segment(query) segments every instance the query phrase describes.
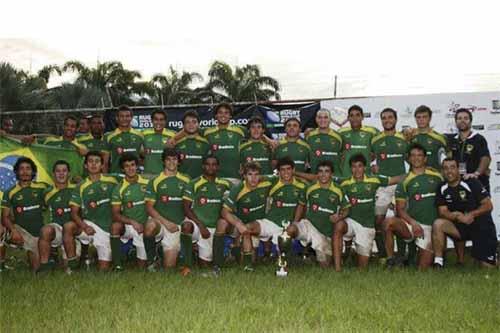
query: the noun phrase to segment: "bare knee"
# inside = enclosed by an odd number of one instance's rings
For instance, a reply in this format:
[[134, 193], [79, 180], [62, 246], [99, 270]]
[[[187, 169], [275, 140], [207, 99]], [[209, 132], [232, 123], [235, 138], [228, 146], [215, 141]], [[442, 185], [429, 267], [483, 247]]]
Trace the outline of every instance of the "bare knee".
[[155, 232], [156, 228], [157, 227], [156, 222], [152, 221], [148, 221], [145, 226], [144, 229], [144, 236], [149, 237], [153, 236]]
[[448, 223], [449, 223], [449, 221], [444, 219], [436, 219], [433, 224], [432, 229], [433, 227], [433, 231], [442, 231], [443, 227]]
[[221, 234], [225, 234], [229, 226], [229, 224], [226, 220], [222, 219], [219, 219], [217, 223], [216, 229], [216, 233]]
[[55, 236], [54, 228], [52, 226], [46, 225], [41, 229], [40, 235], [40, 239], [44, 240], [45, 241], [52, 241]]
[[112, 223], [111, 228], [111, 235], [119, 235], [123, 233], [124, 229], [123, 225], [124, 224], [115, 222], [116, 223]]
[[181, 227], [181, 232], [187, 234], [192, 234], [194, 230], [194, 227], [192, 222], [188, 221], [185, 222], [184, 221]]
[[384, 220], [383, 225], [383, 229], [386, 231], [392, 231], [394, 226], [397, 222], [397, 219], [393, 217], [392, 217]]
[[77, 226], [76, 223], [72, 222], [68, 222], [63, 225], [63, 233], [64, 237], [73, 237], [77, 230]]

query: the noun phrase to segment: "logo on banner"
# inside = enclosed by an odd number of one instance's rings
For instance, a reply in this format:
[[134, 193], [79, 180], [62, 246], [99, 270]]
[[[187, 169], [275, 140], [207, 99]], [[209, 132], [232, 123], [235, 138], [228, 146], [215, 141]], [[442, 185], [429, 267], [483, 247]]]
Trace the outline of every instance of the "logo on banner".
[[496, 114], [500, 114], [500, 100], [492, 100], [492, 111], [490, 113]]
[[330, 115], [333, 123], [339, 127], [343, 127], [348, 121], [348, 113], [346, 109], [339, 107], [333, 107], [333, 110], [330, 110]]
[[485, 128], [486, 127], [482, 124], [478, 125], [472, 125], [472, 129], [477, 130], [484, 130]]
[[490, 131], [500, 130], [500, 124], [493, 124], [489, 125], [487, 129]]

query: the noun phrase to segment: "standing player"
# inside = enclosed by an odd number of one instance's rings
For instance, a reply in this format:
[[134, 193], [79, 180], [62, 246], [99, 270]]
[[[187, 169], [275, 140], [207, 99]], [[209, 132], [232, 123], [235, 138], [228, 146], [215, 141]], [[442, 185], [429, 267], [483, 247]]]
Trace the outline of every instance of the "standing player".
[[20, 157], [16, 162], [14, 166], [14, 171], [17, 180], [17, 184], [3, 194], [2, 205], [2, 221], [5, 228], [4, 232], [10, 233], [10, 242], [20, 246], [27, 251], [30, 264], [33, 271], [36, 271], [39, 267], [39, 261], [38, 240], [43, 223], [44, 194], [51, 188], [44, 183], [32, 181], [36, 178], [37, 169], [36, 165], [31, 159], [24, 157]]
[[107, 176], [102, 174], [103, 162], [102, 155], [97, 151], [91, 151], [85, 157], [84, 166], [87, 171], [89, 176], [79, 183], [73, 192], [70, 202], [71, 212], [71, 222], [68, 222], [63, 225], [63, 238], [64, 246], [68, 260], [68, 265], [70, 269], [76, 269], [79, 264], [76, 252], [75, 243], [75, 237], [83, 244], [93, 243], [97, 251], [98, 259], [98, 266], [99, 270], [105, 270], [109, 269], [112, 258], [110, 242], [110, 228], [112, 223], [111, 204], [111, 196], [117, 182], [114, 177]]
[[164, 169], [162, 173], [156, 177], [150, 180], [147, 186], [145, 199], [147, 213], [150, 218], [144, 228], [144, 241], [147, 257], [148, 271], [156, 271], [156, 243], [160, 241], [164, 252], [164, 260], [163, 264], [164, 268], [174, 268], [176, 264], [177, 258], [180, 248], [180, 226], [185, 217], [184, 213], [182, 196], [190, 180], [188, 177], [178, 172], [178, 167], [179, 161], [178, 152], [172, 148], [165, 148], [162, 154], [162, 158], [164, 165]]
[[397, 235], [408, 241], [415, 240], [417, 246], [420, 250], [419, 253], [418, 268], [424, 269], [430, 266], [433, 258], [431, 232], [434, 221], [438, 218], [437, 209], [435, 205], [435, 199], [439, 184], [442, 180], [441, 175], [433, 169], [426, 166], [427, 156], [425, 148], [418, 144], [412, 144], [409, 149], [409, 155], [410, 171], [401, 182], [397, 185], [396, 192], [396, 213], [397, 217], [388, 218], [384, 223], [386, 252], [388, 257], [386, 262], [389, 267], [396, 265], [397, 261], [393, 258], [394, 252], [393, 236]]
[[156, 110], [151, 113], [151, 117], [153, 125], [152, 129], [143, 130], [144, 142], [144, 173], [151, 176], [153, 175], [157, 175], [163, 171], [163, 163], [161, 159], [161, 155], [165, 146], [167, 145], [168, 140], [175, 137], [175, 132], [170, 130], [166, 129], [167, 116], [165, 112], [161, 110]]
[[329, 110], [321, 109], [316, 114], [315, 120], [318, 128], [307, 133], [305, 138], [310, 147], [310, 162], [311, 170], [315, 171], [320, 161], [327, 160], [332, 162], [335, 172], [340, 171], [340, 154], [342, 147], [342, 138], [336, 131], [330, 128], [331, 119]]
[[261, 117], [252, 117], [247, 124], [250, 137], [249, 140], [240, 145], [240, 170], [242, 170], [244, 164], [248, 162], [258, 162], [261, 167], [263, 176], [272, 174], [272, 169], [271, 162], [272, 152], [271, 147], [264, 137], [265, 125]]
[[243, 239], [244, 263], [244, 271], [254, 271], [252, 260], [253, 256], [252, 243], [252, 236], [248, 224], [255, 221], [262, 219], [266, 216], [266, 205], [267, 199], [272, 183], [266, 180], [262, 180], [260, 174], [261, 170], [259, 164], [255, 162], [250, 162], [245, 164], [243, 171], [244, 181], [233, 187], [224, 202], [222, 212], [222, 216], [223, 220], [219, 221], [214, 238], [214, 253], [216, 269], [222, 265], [223, 255], [224, 234], [231, 230], [230, 226], [235, 228]]
[[341, 163], [342, 167], [342, 175], [345, 177], [351, 177], [351, 169], [349, 163], [351, 157], [357, 154], [362, 154], [367, 161], [371, 161], [371, 144], [372, 138], [376, 136], [379, 132], [376, 128], [369, 126], [363, 126], [362, 123], [364, 116], [363, 109], [357, 105], [353, 105], [348, 110], [348, 119], [350, 123], [350, 128], [341, 128], [339, 132], [342, 138], [343, 149], [342, 154], [342, 159]]
[[[437, 193], [437, 203], [439, 214], [442, 218], [435, 221], [433, 225], [432, 234], [434, 253], [434, 267], [441, 269], [444, 265], [443, 253], [446, 247], [446, 236], [450, 236], [455, 240], [461, 241], [472, 240], [472, 257], [481, 263], [483, 267], [491, 268], [497, 266], [496, 250], [497, 240], [495, 227], [491, 214], [493, 207], [488, 191], [478, 180], [473, 178], [465, 180], [461, 179], [458, 162], [450, 157], [443, 161], [443, 170], [446, 181], [441, 184]], [[464, 261], [463, 254], [457, 258], [461, 265]]]
[[54, 266], [55, 262], [49, 259], [51, 252], [51, 248], [56, 250], [63, 247], [63, 225], [71, 220], [71, 209], [69, 204], [75, 185], [69, 183], [70, 170], [70, 166], [66, 161], [60, 160], [54, 163], [53, 170], [54, 188], [46, 193], [44, 197], [45, 205], [49, 208], [50, 216], [50, 223], [44, 226], [41, 230], [38, 244], [40, 259], [40, 271], [51, 270]]
[[111, 226], [111, 242], [112, 257], [114, 269], [118, 271], [122, 270], [121, 242], [127, 242], [133, 239], [133, 244], [136, 248], [137, 261], [139, 267], [145, 267], [147, 258], [142, 235], [147, 218], [145, 207], [145, 194], [148, 181], [138, 174], [139, 161], [136, 155], [125, 153], [120, 158], [120, 165], [125, 177], [114, 189], [112, 195], [112, 215], [114, 223]]
[[181, 244], [184, 256], [184, 266], [181, 272], [184, 276], [190, 274], [192, 265], [193, 242], [196, 242], [198, 247], [198, 256], [204, 262], [211, 262], [213, 258], [213, 237], [217, 223], [221, 218], [221, 212], [224, 194], [228, 192], [230, 188], [230, 182], [216, 177], [219, 166], [218, 159], [214, 156], [208, 156], [203, 159], [203, 175], [190, 181], [184, 192], [183, 197], [184, 212], [186, 217], [182, 225]]
[[[393, 177], [405, 174], [406, 172], [405, 162], [407, 157], [408, 144], [404, 135], [396, 131], [397, 117], [396, 111], [390, 108], [386, 108], [381, 112], [380, 117], [384, 131], [372, 138], [371, 145], [372, 152], [375, 158], [375, 164], [372, 170], [375, 173], [387, 177]], [[375, 231], [376, 229], [376, 243], [378, 252], [380, 257], [385, 257], [385, 247], [383, 237], [382, 225], [389, 207], [393, 201], [396, 185], [380, 186], [377, 191], [375, 208], [376, 218]], [[398, 251], [401, 252], [405, 242], [398, 242]]]
[[416, 143], [422, 146], [427, 151], [427, 166], [431, 167], [437, 170], [441, 170], [441, 160], [446, 157], [446, 152], [447, 142], [445, 137], [441, 134], [435, 131], [429, 126], [432, 118], [432, 112], [430, 108], [422, 104], [421, 106], [417, 107], [414, 114], [417, 126], [416, 134], [411, 139], [411, 143]]
[[209, 153], [209, 144], [207, 140], [199, 134], [199, 123], [200, 119], [198, 115], [195, 111], [187, 111], [183, 117], [183, 135], [177, 142], [175, 148], [179, 152], [180, 162], [179, 170], [183, 173], [187, 174], [190, 178], [195, 178], [201, 175], [202, 171], [202, 159]]
[[105, 172], [109, 169], [108, 164], [110, 154], [108, 150], [108, 146], [104, 138], [104, 124], [102, 116], [103, 115], [95, 114], [90, 117], [89, 123], [90, 129], [90, 133], [82, 136], [78, 137], [78, 142], [86, 146], [88, 150], [97, 151], [101, 152], [104, 162], [103, 172]]
[[126, 152], [132, 153], [138, 157], [141, 151], [143, 144], [143, 136], [141, 132], [136, 130], [131, 127], [133, 117], [132, 113], [132, 109], [125, 105], [118, 107], [116, 119], [118, 127], [113, 131], [105, 134], [105, 140], [108, 146], [108, 151], [110, 151], [111, 162], [110, 163], [110, 173], [120, 173], [119, 161], [120, 155]]
[[308, 169], [310, 152], [311, 150], [308, 144], [300, 138], [301, 126], [300, 121], [296, 118], [290, 118], [285, 121], [284, 125], [286, 133], [286, 136], [280, 140], [278, 146], [274, 152], [273, 163], [274, 169], [277, 165], [277, 161], [282, 158], [288, 156], [294, 161], [296, 170], [299, 172], [304, 172]]
[[[305, 218], [302, 218], [299, 208], [296, 212], [294, 222], [287, 228], [286, 232], [287, 236], [299, 240], [304, 245], [311, 244], [311, 248], [315, 250], [317, 260], [321, 267], [328, 267], [331, 263], [332, 251], [333, 245], [332, 238], [335, 224], [344, 219], [347, 215], [349, 204], [346, 200], [341, 189], [332, 181], [333, 171], [333, 167], [331, 161], [320, 161], [317, 167], [317, 181], [306, 188], [306, 213]], [[284, 253], [290, 253], [290, 242], [284, 242]]]
[[90, 126], [90, 122], [91, 116], [86, 115], [82, 115], [79, 120], [79, 125], [77, 131], [76, 137], [84, 136], [89, 134]]
[[343, 240], [350, 241], [354, 240], [356, 245], [357, 263], [359, 268], [364, 268], [368, 265], [375, 236], [375, 206], [376, 194], [381, 186], [386, 186], [396, 184], [402, 179], [402, 176], [391, 177], [365, 174], [367, 162], [362, 153], [351, 157], [350, 161], [352, 177], [342, 182], [341, 187], [342, 191], [350, 205], [348, 217], [343, 221], [337, 222], [334, 227], [334, 258], [336, 271], [341, 271], [341, 261]]
[[63, 123], [63, 135], [58, 137], [53, 137], [51, 136], [43, 139], [39, 139], [37, 143], [58, 147], [70, 149], [75, 149], [80, 155], [84, 156], [89, 151], [85, 146], [77, 141], [76, 137], [76, 133], [78, 125], [78, 121], [75, 117], [71, 116], [65, 116]]

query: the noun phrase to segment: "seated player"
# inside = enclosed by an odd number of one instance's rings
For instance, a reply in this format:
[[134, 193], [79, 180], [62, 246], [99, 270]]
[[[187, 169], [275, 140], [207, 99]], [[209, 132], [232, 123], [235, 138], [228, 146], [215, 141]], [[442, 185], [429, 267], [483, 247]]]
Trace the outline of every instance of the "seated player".
[[69, 183], [70, 171], [70, 166], [67, 161], [59, 160], [54, 163], [53, 168], [53, 177], [55, 186], [52, 190], [46, 193], [44, 197], [45, 205], [49, 208], [50, 216], [50, 223], [44, 226], [41, 230], [38, 244], [40, 259], [40, 267], [39, 271], [54, 269], [55, 261], [50, 257], [52, 249], [56, 251], [60, 247], [63, 251], [63, 258], [67, 260], [63, 245], [63, 225], [71, 220], [71, 209], [69, 204], [75, 185]]
[[224, 196], [229, 191], [231, 186], [229, 181], [216, 177], [219, 166], [219, 160], [214, 156], [208, 156], [203, 159], [203, 175], [190, 181], [184, 192], [183, 197], [184, 212], [186, 217], [181, 228], [181, 245], [184, 256], [184, 266], [181, 272], [183, 276], [190, 275], [193, 263], [192, 255], [193, 251], [193, 243], [197, 244], [199, 260], [204, 264], [212, 262], [213, 258], [213, 238], [216, 226], [221, 217], [221, 212]]
[[143, 229], [148, 217], [145, 208], [145, 194], [148, 181], [138, 174], [139, 161], [136, 155], [128, 153], [123, 153], [120, 158], [120, 166], [124, 173], [125, 177], [115, 188], [112, 194], [112, 211], [113, 223], [111, 226], [111, 244], [113, 265], [115, 270], [119, 271], [123, 269], [122, 264], [121, 242], [125, 243], [132, 240], [136, 250], [137, 263], [139, 267], [145, 268], [147, 258], [143, 240]]
[[426, 166], [427, 156], [426, 151], [420, 144], [412, 144], [409, 149], [409, 155], [410, 171], [401, 182], [397, 185], [396, 192], [396, 217], [387, 218], [384, 222], [386, 253], [388, 257], [386, 263], [389, 268], [399, 264], [394, 257], [394, 235], [400, 236], [408, 242], [415, 240], [416, 245], [419, 249], [418, 262], [419, 269], [423, 269], [427, 268], [431, 265], [433, 260], [432, 241], [432, 225], [438, 217], [435, 200], [439, 185], [442, 181], [441, 174]]
[[[347, 215], [349, 206], [341, 189], [332, 181], [333, 169], [333, 164], [329, 161], [322, 161], [318, 163], [317, 170], [318, 181], [308, 186], [306, 190], [306, 211], [305, 218], [301, 218], [300, 208], [297, 209], [294, 221], [286, 230], [285, 238], [291, 238], [299, 240], [304, 246], [310, 244], [312, 249], [316, 252], [316, 258], [321, 267], [327, 267], [331, 265], [332, 249], [333, 245], [332, 238], [334, 225], [345, 219]], [[287, 241], [280, 241], [283, 246], [280, 250], [290, 253], [290, 248], [291, 242]]]
[[146, 211], [149, 217], [144, 228], [144, 242], [147, 258], [147, 270], [152, 272], [156, 271], [156, 243], [160, 242], [164, 253], [163, 260], [163, 265], [165, 269], [171, 269], [175, 267], [180, 249], [180, 226], [185, 217], [184, 212], [182, 196], [190, 180], [189, 178], [178, 171], [179, 159], [179, 154], [174, 148], [165, 148], [162, 154], [162, 160], [164, 164], [164, 169], [162, 173], [156, 177], [150, 180], [147, 186], [145, 199], [146, 203]]
[[103, 158], [99, 151], [90, 151], [85, 157], [84, 166], [88, 173], [88, 177], [81, 181], [74, 190], [70, 201], [71, 213], [71, 221], [63, 224], [63, 238], [64, 246], [68, 260], [68, 265], [71, 270], [76, 269], [79, 265], [76, 250], [75, 239], [80, 241], [83, 244], [93, 244], [97, 251], [99, 270], [109, 270], [112, 258], [110, 242], [110, 228], [112, 223], [111, 204], [111, 195], [117, 182], [115, 178], [102, 174], [103, 162]]
[[[472, 257], [478, 261], [482, 267], [491, 268], [497, 266], [496, 250], [497, 242], [495, 226], [491, 214], [493, 206], [488, 192], [478, 179], [470, 178], [466, 180], [461, 178], [457, 161], [451, 158], [446, 158], [442, 164], [445, 180], [438, 189], [436, 202], [441, 219], [436, 220], [433, 225], [432, 232], [434, 255], [434, 268], [440, 268], [444, 267], [443, 253], [446, 247], [446, 235], [457, 241], [472, 240]], [[458, 263], [463, 264], [464, 260], [463, 253], [459, 252]]]

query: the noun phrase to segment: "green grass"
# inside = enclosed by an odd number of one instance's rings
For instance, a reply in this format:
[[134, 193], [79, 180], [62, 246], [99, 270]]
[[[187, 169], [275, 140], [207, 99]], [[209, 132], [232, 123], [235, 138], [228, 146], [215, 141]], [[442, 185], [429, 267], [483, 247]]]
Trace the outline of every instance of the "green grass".
[[132, 269], [119, 273], [79, 272], [69, 276], [60, 271], [34, 277], [25, 267], [1, 274], [0, 317], [0, 332], [64, 332], [68, 331], [107, 332], [203, 331], [208, 332], [225, 331], [267, 332], [272, 331], [426, 331], [474, 331], [489, 332], [498, 331], [500, 324], [500, 274], [499, 270], [485, 271], [469, 266], [461, 270], [451, 267], [443, 271], [419, 272], [413, 269], [387, 271], [376, 265], [371, 266], [369, 272], [360, 272], [353, 268], [337, 273], [314, 266], [292, 267], [288, 278], [274, 277], [274, 266], [258, 266], [255, 273], [244, 273], [237, 266], [226, 269], [220, 278], [208, 278], [197, 274], [183, 279], [177, 272], [167, 273], [147, 273]]

